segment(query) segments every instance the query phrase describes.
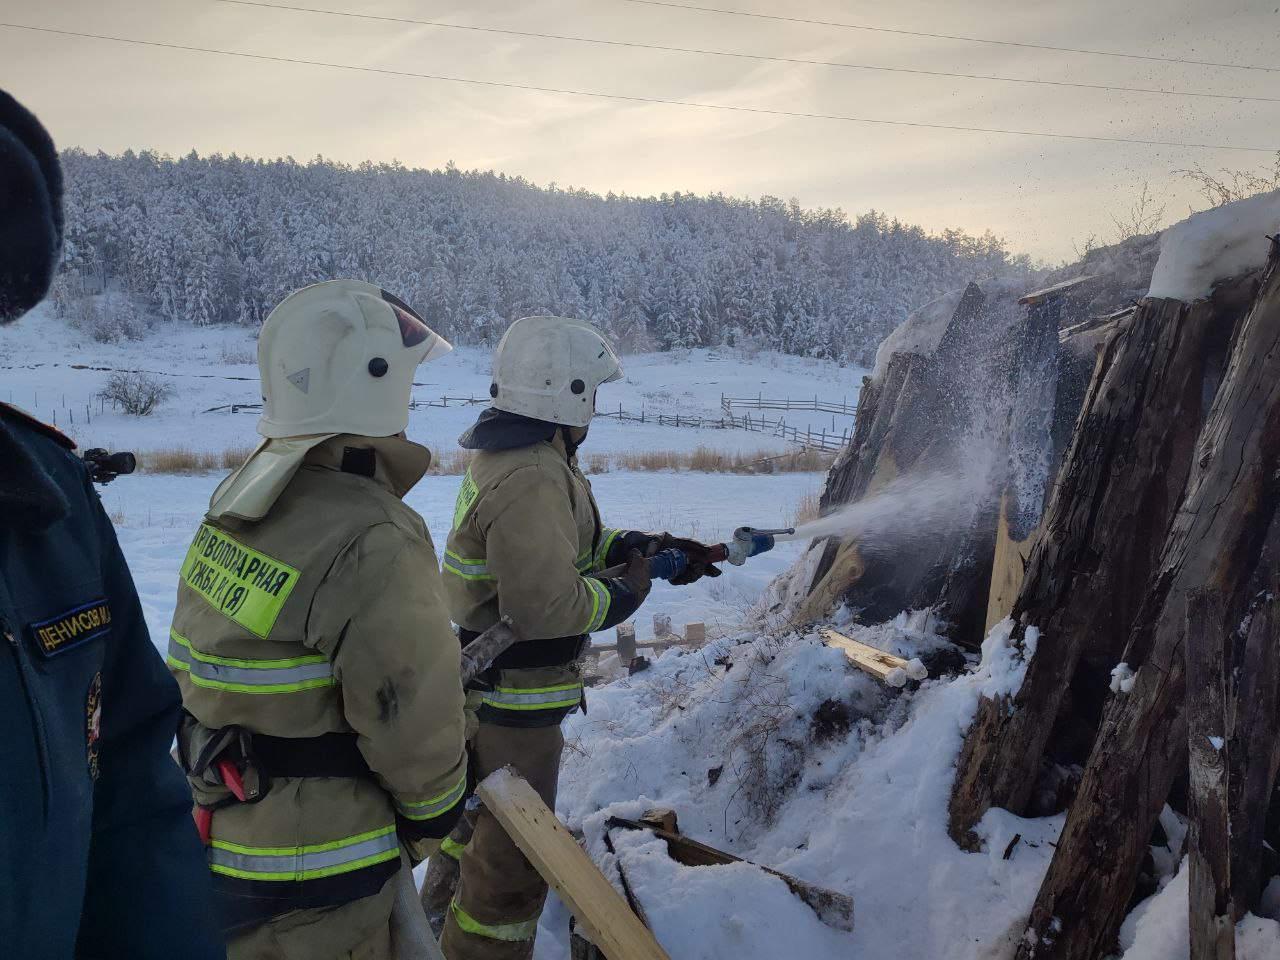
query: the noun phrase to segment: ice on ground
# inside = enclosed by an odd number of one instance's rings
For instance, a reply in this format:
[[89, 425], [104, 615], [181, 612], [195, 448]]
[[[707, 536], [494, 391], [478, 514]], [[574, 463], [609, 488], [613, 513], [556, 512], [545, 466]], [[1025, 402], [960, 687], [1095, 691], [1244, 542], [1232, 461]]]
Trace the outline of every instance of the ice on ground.
[[1154, 270], [1148, 296], [1189, 301], [1209, 296], [1216, 281], [1240, 274], [1265, 263], [1269, 247], [1268, 236], [1275, 236], [1280, 228], [1280, 190], [1240, 200], [1198, 213], [1165, 230], [1160, 239], [1160, 255]]

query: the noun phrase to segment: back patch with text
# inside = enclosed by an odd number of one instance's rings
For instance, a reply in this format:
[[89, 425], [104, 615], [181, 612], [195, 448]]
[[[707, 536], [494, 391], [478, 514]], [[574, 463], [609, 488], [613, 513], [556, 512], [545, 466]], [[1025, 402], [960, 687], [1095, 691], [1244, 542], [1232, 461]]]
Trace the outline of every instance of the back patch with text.
[[203, 523], [188, 551], [180, 572], [181, 579], [219, 612], [261, 638], [268, 635], [300, 575], [299, 570], [243, 544], [208, 523]]

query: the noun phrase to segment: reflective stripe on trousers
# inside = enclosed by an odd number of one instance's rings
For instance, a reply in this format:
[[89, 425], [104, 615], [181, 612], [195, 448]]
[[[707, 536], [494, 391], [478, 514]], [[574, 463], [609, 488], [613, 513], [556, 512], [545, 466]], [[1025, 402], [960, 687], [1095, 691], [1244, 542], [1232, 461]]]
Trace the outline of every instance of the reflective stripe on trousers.
[[210, 870], [228, 876], [257, 881], [300, 881], [337, 875], [398, 858], [400, 846], [393, 824], [380, 829], [325, 843], [291, 847], [254, 847], [214, 839], [209, 850]]
[[249, 694], [293, 693], [337, 684], [330, 661], [323, 655], [307, 655], [295, 658], [255, 660], [213, 656], [196, 650], [187, 639], [171, 629], [166, 660], [170, 667], [188, 673], [192, 683], [207, 688]]
[[466, 848], [466, 843], [461, 843], [449, 836], [442, 841], [439, 850], [443, 854], [457, 861], [461, 859], [462, 855]]
[[465, 912], [454, 899], [450, 905], [455, 921], [463, 932], [491, 939], [507, 941], [527, 941], [535, 938], [539, 916], [515, 923], [493, 924], [484, 924]]
[[538, 688], [515, 688], [499, 686], [483, 693], [483, 704], [498, 709], [519, 711], [546, 710], [560, 710], [575, 707], [581, 703], [583, 696], [583, 682], [579, 680], [570, 683]]

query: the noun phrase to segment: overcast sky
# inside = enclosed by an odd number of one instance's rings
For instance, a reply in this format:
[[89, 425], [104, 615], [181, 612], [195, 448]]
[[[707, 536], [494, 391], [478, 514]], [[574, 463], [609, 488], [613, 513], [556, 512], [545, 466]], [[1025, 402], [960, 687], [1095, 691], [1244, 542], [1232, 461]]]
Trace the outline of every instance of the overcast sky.
[[[495, 169], [537, 182], [646, 195], [677, 190], [794, 198], [806, 206], [840, 207], [849, 215], [875, 208], [935, 231], [951, 226], [1003, 236], [1014, 249], [1057, 262], [1092, 233], [1106, 240], [1141, 182], [1148, 179], [1171, 219], [1180, 219], [1197, 199], [1193, 188], [1173, 171], [1199, 163], [1210, 169], [1270, 167], [1268, 153], [1061, 140], [809, 119], [598, 99], [164, 49], [2, 27], [0, 31], [0, 84], [35, 110], [60, 144], [116, 153], [128, 148], [330, 158], [350, 163], [395, 159], [409, 166]], [[202, 0], [0, 0], [4, 22], [398, 71], [714, 104], [950, 125], [1280, 149], [1280, 103], [1104, 91], [714, 57], [373, 21]], [[1280, 0], [1127, 0], [965, 0], [673, 0], [714, 7], [899, 29], [1177, 58], [1269, 66], [1271, 71], [1166, 63], [775, 21], [609, 0], [281, 0], [299, 6], [487, 27], [860, 64], [1280, 99]]]

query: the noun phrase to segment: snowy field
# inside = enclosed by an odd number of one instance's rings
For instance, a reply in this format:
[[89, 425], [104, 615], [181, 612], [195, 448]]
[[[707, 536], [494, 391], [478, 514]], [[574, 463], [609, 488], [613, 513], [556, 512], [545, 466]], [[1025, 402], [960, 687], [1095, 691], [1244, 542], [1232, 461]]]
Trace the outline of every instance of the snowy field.
[[[0, 333], [0, 400], [12, 402], [65, 429], [84, 445], [143, 451], [171, 447], [218, 451], [253, 442], [256, 411], [205, 413], [212, 408], [260, 402], [256, 360], [256, 341], [247, 329], [160, 325], [146, 341], [105, 344], [86, 342], [82, 333], [65, 322], [55, 320], [47, 303]], [[720, 395], [856, 402], [864, 371], [815, 360], [772, 354], [744, 358], [725, 352], [701, 350], [677, 354], [649, 354], [623, 357], [625, 379], [601, 387], [598, 403], [602, 412], [622, 408], [631, 415], [721, 418]], [[783, 453], [795, 445], [767, 434], [740, 430], [696, 429], [599, 419], [585, 452], [660, 450], [690, 451], [700, 446], [727, 451]], [[463, 348], [420, 368], [413, 395], [419, 401], [488, 396], [490, 352], [485, 349]], [[154, 416], [139, 419], [99, 408], [95, 398], [113, 370], [144, 370], [172, 384], [175, 394]], [[414, 409], [410, 415], [409, 437], [436, 450], [453, 448], [458, 435], [474, 421], [482, 406], [455, 405]], [[852, 427], [852, 417], [807, 411], [765, 411], [771, 421], [783, 417], [791, 428], [839, 431]], [[92, 423], [85, 424], [86, 406], [92, 411]]]

